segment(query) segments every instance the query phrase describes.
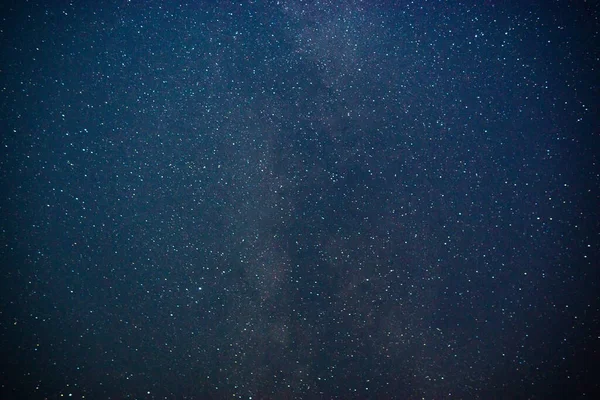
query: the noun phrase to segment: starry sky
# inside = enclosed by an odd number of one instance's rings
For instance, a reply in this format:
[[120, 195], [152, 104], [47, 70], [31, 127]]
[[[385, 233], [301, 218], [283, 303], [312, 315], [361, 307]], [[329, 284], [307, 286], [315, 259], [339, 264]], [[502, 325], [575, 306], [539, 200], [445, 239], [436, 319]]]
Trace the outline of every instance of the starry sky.
[[55, 399], [65, 397], [92, 399], [511, 399], [590, 398], [600, 387], [593, 371], [600, 368], [599, 175], [599, 8], [592, 2], [542, 1], [302, 1], [184, 2], [127, 0], [117, 2], [39, 1], [3, 2], [0, 8], [0, 236], [0, 394], [3, 399]]

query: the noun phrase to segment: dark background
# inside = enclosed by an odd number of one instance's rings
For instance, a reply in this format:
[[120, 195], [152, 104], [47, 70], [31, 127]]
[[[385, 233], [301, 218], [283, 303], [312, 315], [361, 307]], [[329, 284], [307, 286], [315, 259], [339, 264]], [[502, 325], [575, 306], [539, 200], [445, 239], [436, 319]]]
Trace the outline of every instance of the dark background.
[[504, 399], [592, 398], [599, 388], [599, 236], [598, 107], [599, 91], [598, 10], [596, 2], [441, 2], [310, 1], [284, 0], [231, 3], [151, 1], [90, 2], [2, 2], [0, 9], [1, 216], [0, 391], [1, 399], [53, 399], [64, 397], [95, 399], [309, 398]]

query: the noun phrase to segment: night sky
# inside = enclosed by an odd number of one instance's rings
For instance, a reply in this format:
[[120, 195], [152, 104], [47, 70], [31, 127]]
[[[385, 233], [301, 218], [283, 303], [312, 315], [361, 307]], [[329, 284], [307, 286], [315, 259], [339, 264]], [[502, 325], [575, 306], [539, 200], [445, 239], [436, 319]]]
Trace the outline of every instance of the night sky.
[[0, 9], [0, 261], [0, 398], [7, 399], [529, 399], [592, 398], [600, 389], [600, 217], [600, 99], [599, 10], [595, 1], [413, 1], [317, 1], [187, 2], [126, 0], [113, 3], [96, 1], [2, 2]]

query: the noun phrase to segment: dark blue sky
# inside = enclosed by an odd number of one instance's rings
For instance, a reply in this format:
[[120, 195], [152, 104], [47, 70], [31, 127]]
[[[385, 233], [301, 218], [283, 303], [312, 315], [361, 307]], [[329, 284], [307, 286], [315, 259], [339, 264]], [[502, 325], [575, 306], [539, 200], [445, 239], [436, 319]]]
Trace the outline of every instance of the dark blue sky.
[[505, 399], [591, 398], [600, 388], [593, 372], [599, 368], [599, 283], [598, 54], [598, 8], [590, 2], [483, 2], [477, 5], [440, 1], [399, 2], [282, 0], [238, 3], [137, 1], [107, 2], [27, 2], [0, 6], [1, 215], [0, 388], [1, 398], [172, 399], [331, 399]]

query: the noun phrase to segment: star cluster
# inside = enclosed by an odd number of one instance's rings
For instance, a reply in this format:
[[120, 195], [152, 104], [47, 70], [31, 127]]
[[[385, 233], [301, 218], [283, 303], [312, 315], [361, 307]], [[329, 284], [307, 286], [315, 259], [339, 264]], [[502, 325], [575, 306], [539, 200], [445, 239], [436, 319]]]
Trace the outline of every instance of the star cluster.
[[374, 398], [550, 398], [591, 396], [599, 386], [590, 373], [599, 367], [598, 206], [598, 10], [593, 5], [502, 3], [328, 1], [172, 2], [131, 0], [121, 4], [49, 2], [2, 6], [0, 79], [2, 123], [0, 172], [2, 283], [0, 337], [2, 341], [1, 393], [3, 398], [240, 398], [247, 399]]

